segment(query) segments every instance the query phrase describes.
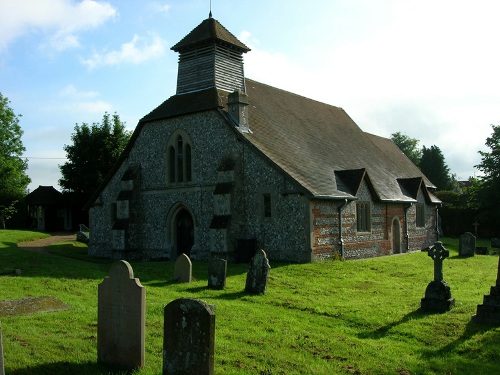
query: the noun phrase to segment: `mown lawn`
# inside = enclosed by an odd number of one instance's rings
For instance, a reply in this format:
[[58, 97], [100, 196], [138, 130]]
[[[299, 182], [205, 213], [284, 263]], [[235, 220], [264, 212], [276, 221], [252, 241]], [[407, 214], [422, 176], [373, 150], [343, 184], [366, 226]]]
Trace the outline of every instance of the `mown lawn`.
[[[418, 309], [426, 287], [433, 277], [433, 262], [424, 252], [356, 261], [328, 261], [301, 265], [270, 262], [272, 266], [267, 294], [253, 297], [243, 293], [247, 267], [239, 264], [228, 264], [227, 289], [220, 291], [207, 289], [207, 262], [193, 261], [193, 282], [189, 284], [172, 284], [173, 262], [131, 262], [135, 275], [146, 289], [146, 366], [135, 374], [162, 374], [163, 309], [168, 302], [181, 297], [198, 298], [216, 306], [215, 374], [492, 374], [500, 372], [500, 328], [471, 324], [470, 319], [496, 279], [498, 256], [457, 257], [457, 240], [443, 239], [451, 257], [444, 262], [444, 276], [456, 300], [456, 306], [445, 314], [425, 314]], [[86, 257], [86, 246], [73, 242], [53, 245], [49, 250], [54, 254], [40, 254], [16, 247], [16, 243], [24, 239], [34, 239], [38, 233], [0, 230], [0, 280], [1, 300], [41, 296], [54, 296], [70, 306], [71, 310], [22, 316], [1, 317], [6, 374], [109, 374], [112, 370], [97, 364], [97, 286], [108, 274], [111, 261]], [[15, 269], [22, 269], [20, 277], [9, 273]]]

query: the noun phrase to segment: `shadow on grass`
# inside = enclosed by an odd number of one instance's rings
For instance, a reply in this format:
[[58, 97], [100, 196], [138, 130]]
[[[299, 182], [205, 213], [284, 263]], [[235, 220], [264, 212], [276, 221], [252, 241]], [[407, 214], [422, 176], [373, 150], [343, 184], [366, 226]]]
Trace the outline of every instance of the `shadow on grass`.
[[422, 311], [420, 308], [409, 313], [404, 316], [399, 320], [391, 323], [387, 325], [380, 327], [373, 331], [368, 331], [359, 333], [358, 336], [359, 338], [368, 339], [379, 339], [383, 337], [393, 328], [410, 321], [424, 318], [429, 315], [434, 313]]
[[58, 375], [65, 375], [72, 374], [70, 375], [107, 374], [111, 374], [122, 375], [131, 374], [134, 372], [129, 372], [118, 369], [114, 369], [100, 364], [91, 362], [83, 363], [59, 362], [49, 363], [22, 369], [10, 370], [6, 369], [6, 373], [13, 375], [31, 375], [35, 374]]
[[454, 341], [443, 347], [436, 352], [428, 352], [429, 356], [433, 356], [445, 353], [451, 352], [460, 351], [459, 347], [463, 344], [472, 339], [476, 335], [480, 335], [485, 333], [489, 331], [493, 331], [490, 336], [485, 339], [481, 344], [484, 349], [489, 348], [496, 350], [500, 341], [500, 331], [496, 330], [497, 326], [489, 324], [479, 324], [469, 321], [466, 326], [464, 331], [461, 336]]

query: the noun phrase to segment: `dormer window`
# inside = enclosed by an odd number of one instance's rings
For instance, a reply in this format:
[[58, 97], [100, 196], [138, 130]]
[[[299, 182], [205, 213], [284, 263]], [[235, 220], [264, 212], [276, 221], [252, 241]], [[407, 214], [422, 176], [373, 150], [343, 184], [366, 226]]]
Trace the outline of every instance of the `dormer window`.
[[171, 138], [168, 148], [168, 155], [167, 153], [168, 161], [167, 165], [168, 167], [168, 181], [170, 184], [192, 182], [192, 149], [189, 137], [183, 132], [177, 131]]

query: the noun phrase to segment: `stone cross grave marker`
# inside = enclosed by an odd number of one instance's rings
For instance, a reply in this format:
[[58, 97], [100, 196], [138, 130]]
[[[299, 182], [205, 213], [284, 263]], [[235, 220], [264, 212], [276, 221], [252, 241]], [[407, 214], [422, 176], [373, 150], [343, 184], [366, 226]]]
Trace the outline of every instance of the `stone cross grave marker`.
[[192, 263], [190, 259], [186, 254], [182, 253], [177, 258], [174, 265], [174, 280], [175, 280], [181, 283], [190, 283], [192, 278]]
[[163, 353], [163, 375], [185, 375], [189, 374], [204, 375], [213, 375], [214, 371], [215, 318], [215, 314], [212, 310], [209, 305], [202, 301], [190, 298], [181, 298], [171, 302], [164, 308], [164, 330]]
[[227, 261], [223, 259], [218, 258], [210, 260], [208, 268], [208, 287], [212, 289], [224, 289], [226, 285], [227, 265]]
[[451, 294], [450, 288], [443, 278], [443, 262], [449, 255], [449, 251], [445, 249], [440, 241], [438, 241], [428, 250], [428, 254], [434, 262], [434, 280], [429, 283], [425, 292], [425, 297], [421, 301], [421, 308], [425, 311], [434, 311], [443, 312], [448, 310], [453, 306], [455, 301]]
[[113, 263], [110, 269], [110, 273], [98, 287], [98, 313], [97, 344], [98, 360], [103, 363], [125, 369], [136, 369], [144, 366], [145, 356], [145, 310], [146, 296], [145, 289], [138, 279], [134, 277], [132, 268], [129, 263], [122, 259]]
[[459, 255], [462, 256], [474, 256], [476, 245], [476, 237], [469, 232], [466, 232], [460, 236], [459, 243]]
[[449, 251], [445, 249], [441, 242], [439, 240], [435, 245], [430, 248], [428, 252], [428, 256], [434, 261], [434, 281], [443, 281], [443, 273], [442, 269], [443, 262], [445, 258], [449, 257]]
[[4, 356], [3, 351], [2, 334], [2, 328], [0, 323], [0, 375], [4, 375], [5, 374], [4, 365]]
[[265, 251], [261, 249], [262, 250], [258, 250], [250, 262], [246, 280], [245, 292], [256, 294], [262, 294], [266, 292], [268, 279], [269, 271], [271, 267], [267, 257]]

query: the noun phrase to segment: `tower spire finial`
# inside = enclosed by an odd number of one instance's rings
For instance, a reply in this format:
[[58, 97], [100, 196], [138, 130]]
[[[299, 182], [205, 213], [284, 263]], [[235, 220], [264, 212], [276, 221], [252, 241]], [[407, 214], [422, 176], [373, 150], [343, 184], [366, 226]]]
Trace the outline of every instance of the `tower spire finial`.
[[212, 18], [211, 3], [213, 1], [210, 0], [210, 4], [209, 2], [210, 5], [209, 16], [209, 18]]

